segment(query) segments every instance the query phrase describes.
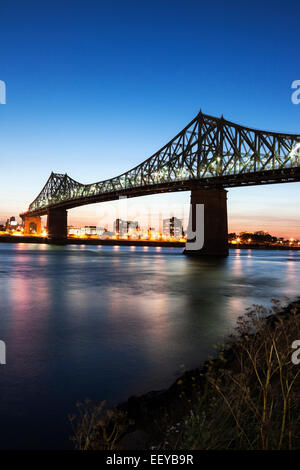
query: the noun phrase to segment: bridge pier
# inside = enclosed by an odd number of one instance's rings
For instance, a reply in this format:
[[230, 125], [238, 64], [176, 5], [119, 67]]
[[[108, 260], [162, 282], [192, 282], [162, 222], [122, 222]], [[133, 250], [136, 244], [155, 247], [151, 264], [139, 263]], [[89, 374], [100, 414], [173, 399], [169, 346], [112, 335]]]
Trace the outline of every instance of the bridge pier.
[[47, 222], [48, 238], [49, 242], [54, 244], [58, 243], [60, 244], [66, 242], [67, 238], [67, 211], [64, 209], [53, 209], [48, 211], [47, 218]]
[[25, 215], [22, 217], [24, 225], [24, 230], [23, 234], [26, 235], [39, 235], [40, 237], [42, 230], [41, 217], [39, 216], [27, 216]]
[[227, 212], [227, 191], [222, 188], [213, 188], [211, 189], [193, 189], [191, 192], [191, 206], [192, 208], [190, 216], [189, 226], [192, 231], [192, 235], [191, 242], [187, 242], [184, 253], [188, 255], [201, 256], [228, 256], [228, 235]]

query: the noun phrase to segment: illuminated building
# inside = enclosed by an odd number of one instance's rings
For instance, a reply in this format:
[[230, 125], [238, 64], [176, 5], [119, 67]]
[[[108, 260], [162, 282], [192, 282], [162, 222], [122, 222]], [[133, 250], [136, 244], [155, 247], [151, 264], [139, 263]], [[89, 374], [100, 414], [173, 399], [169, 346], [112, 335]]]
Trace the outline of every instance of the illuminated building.
[[136, 221], [127, 221], [117, 218], [114, 222], [113, 227], [113, 231], [120, 236], [129, 235], [135, 235], [138, 230], [138, 222]]
[[97, 235], [97, 227], [95, 226], [86, 226], [82, 227], [70, 226], [68, 228], [68, 235], [70, 236], [79, 237], [87, 235]]
[[178, 217], [172, 217], [167, 219], [163, 219], [163, 235], [168, 238], [171, 237], [180, 239], [183, 235], [183, 231], [182, 220], [177, 218]]

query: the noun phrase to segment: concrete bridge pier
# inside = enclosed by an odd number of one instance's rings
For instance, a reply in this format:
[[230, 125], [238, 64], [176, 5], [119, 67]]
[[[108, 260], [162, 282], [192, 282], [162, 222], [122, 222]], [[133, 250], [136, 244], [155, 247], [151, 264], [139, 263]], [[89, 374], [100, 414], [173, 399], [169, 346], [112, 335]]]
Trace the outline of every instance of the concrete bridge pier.
[[184, 253], [188, 255], [199, 256], [228, 256], [228, 235], [227, 212], [227, 191], [222, 188], [212, 188], [210, 189], [192, 189], [191, 194], [191, 208], [188, 235], [188, 239]]
[[65, 243], [67, 240], [67, 211], [64, 209], [49, 209], [47, 216], [47, 221], [48, 239], [50, 243], [57, 244]]
[[36, 235], [40, 236], [42, 231], [41, 217], [39, 216], [26, 216], [26, 215], [22, 217], [24, 225], [24, 230], [23, 234], [26, 235]]

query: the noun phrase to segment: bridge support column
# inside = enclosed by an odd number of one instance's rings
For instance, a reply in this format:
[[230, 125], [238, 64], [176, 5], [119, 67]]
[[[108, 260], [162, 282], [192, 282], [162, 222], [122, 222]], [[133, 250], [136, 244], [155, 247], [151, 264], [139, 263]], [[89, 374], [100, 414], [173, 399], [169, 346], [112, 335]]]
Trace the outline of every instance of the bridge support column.
[[24, 225], [24, 230], [23, 234], [26, 235], [38, 235], [40, 236], [42, 231], [41, 218], [40, 216], [26, 216], [26, 215], [22, 217]]
[[47, 220], [48, 238], [49, 242], [54, 243], [62, 243], [66, 242], [67, 238], [67, 211], [63, 209], [54, 209], [48, 211]]
[[[191, 192], [191, 202], [192, 208], [189, 225], [193, 232], [193, 237], [191, 242], [186, 244], [185, 254], [200, 256], [228, 256], [228, 235], [227, 212], [227, 191], [222, 188], [213, 188], [211, 189], [193, 189]], [[200, 220], [195, 219], [197, 215]]]

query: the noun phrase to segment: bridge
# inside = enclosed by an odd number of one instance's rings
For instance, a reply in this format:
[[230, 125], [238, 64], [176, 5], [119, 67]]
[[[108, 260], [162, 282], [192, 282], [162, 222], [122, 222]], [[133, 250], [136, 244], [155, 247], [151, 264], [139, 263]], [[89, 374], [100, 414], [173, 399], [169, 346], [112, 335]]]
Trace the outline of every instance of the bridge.
[[40, 227], [40, 217], [47, 214], [48, 237], [53, 243], [67, 239], [67, 210], [79, 206], [118, 199], [122, 196], [131, 197], [177, 191], [191, 191], [192, 217], [192, 227], [195, 228], [195, 204], [204, 204], [204, 245], [200, 254], [217, 255], [226, 255], [228, 251], [227, 244], [227, 188], [266, 184], [283, 183], [300, 181], [300, 135], [285, 133], [278, 133], [249, 128], [226, 120], [204, 114], [200, 112], [185, 128], [156, 153], [136, 167], [116, 177], [91, 184], [82, 184], [65, 174], [52, 173], [40, 193], [30, 205], [28, 210], [20, 215], [24, 222], [24, 234], [29, 233], [29, 225], [33, 222]]

